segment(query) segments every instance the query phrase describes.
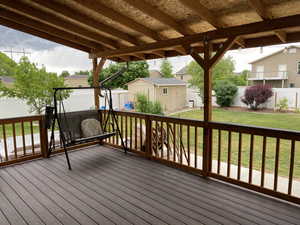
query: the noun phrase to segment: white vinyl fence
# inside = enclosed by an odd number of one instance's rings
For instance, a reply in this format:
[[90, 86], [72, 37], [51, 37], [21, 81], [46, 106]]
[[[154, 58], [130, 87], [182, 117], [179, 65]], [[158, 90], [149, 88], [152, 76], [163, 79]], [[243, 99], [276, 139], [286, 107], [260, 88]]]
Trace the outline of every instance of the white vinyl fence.
[[[286, 98], [288, 101], [288, 106], [290, 110], [300, 109], [300, 88], [273, 88], [274, 95], [264, 104], [260, 107], [271, 109], [275, 109], [277, 104], [283, 99]], [[203, 104], [201, 99], [196, 89], [191, 88], [187, 88], [187, 103], [190, 107], [189, 101], [194, 103], [194, 107], [203, 107]], [[238, 89], [237, 95], [236, 95], [232, 106], [241, 107], [247, 107], [241, 100], [247, 87], [243, 86], [239, 86]], [[213, 106], [218, 106], [216, 103], [216, 99], [214, 95], [213, 97]]]
[[[64, 101], [64, 104], [66, 111], [74, 111], [85, 110], [89, 109], [94, 108], [94, 95], [93, 90], [76, 90], [71, 93], [69, 98]], [[0, 118], [22, 117], [24, 116], [33, 115], [33, 113], [29, 113], [30, 108], [25, 102], [18, 99], [10, 98], [0, 98]], [[128, 100], [128, 90], [113, 90], [112, 92], [113, 104], [114, 109], [123, 109], [124, 105]], [[101, 107], [105, 105], [103, 97], [100, 100]]]

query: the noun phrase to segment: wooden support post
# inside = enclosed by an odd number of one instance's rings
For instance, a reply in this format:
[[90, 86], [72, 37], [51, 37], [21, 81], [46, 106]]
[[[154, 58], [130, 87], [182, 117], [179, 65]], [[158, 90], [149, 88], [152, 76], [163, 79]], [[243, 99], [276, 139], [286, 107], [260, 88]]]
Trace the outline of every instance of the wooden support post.
[[[97, 58], [94, 58], [93, 61], [93, 86], [95, 87], [99, 86], [99, 75], [105, 63], [106, 59], [107, 58], [101, 58], [100, 62], [98, 64], [97, 60], [98, 62]], [[99, 96], [100, 94], [100, 89], [94, 89], [94, 95], [95, 109], [97, 109], [98, 110], [100, 106]]]
[[[212, 44], [210, 41], [206, 40], [203, 41], [204, 46], [204, 59], [196, 53], [192, 52], [190, 53], [193, 58], [202, 68], [204, 72], [204, 120], [205, 124], [203, 132], [203, 172], [204, 176], [209, 176], [212, 168], [212, 130], [213, 129], [209, 128], [209, 123], [212, 119], [212, 69], [215, 64], [220, 60], [227, 50], [231, 48], [237, 38], [238, 37], [231, 37], [226, 40], [221, 48], [217, 51], [212, 58]], [[190, 50], [189, 46], [182, 46], [188, 51]]]

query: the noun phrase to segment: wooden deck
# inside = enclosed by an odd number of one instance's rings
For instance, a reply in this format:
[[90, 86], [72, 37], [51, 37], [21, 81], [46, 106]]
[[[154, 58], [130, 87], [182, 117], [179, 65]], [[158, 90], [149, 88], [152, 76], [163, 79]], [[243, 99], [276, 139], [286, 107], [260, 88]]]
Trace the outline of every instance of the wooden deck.
[[37, 160], [0, 169], [0, 225], [11, 224], [15, 225], [30, 224], [80, 224], [84, 225], [93, 224], [169, 224], [173, 225], [180, 224], [226, 224], [230, 225], [241, 224], [276, 224], [280, 225], [287, 224], [300, 224], [300, 207], [295, 206], [212, 180], [208, 180], [132, 155], [120, 152], [101, 146], [94, 147], [70, 153], [71, 162], [73, 167], [73, 171], [68, 171], [64, 155], [58, 155], [48, 159]]

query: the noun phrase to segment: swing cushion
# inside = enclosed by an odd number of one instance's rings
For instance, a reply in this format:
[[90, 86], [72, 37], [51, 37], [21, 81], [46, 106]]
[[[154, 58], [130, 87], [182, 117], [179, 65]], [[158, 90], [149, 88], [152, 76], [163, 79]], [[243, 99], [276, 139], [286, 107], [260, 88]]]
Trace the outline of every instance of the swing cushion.
[[102, 127], [101, 129], [100, 122], [98, 120], [91, 118], [87, 119], [86, 119], [81, 122], [81, 129], [83, 138], [91, 137], [103, 134]]

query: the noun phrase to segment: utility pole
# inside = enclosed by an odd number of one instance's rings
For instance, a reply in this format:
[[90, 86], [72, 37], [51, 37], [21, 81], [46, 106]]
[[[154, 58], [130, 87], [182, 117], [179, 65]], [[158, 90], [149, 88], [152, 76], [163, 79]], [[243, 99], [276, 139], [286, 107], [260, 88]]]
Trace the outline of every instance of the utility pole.
[[12, 46], [10, 49], [11, 50], [4, 50], [1, 52], [9, 53], [10, 55], [10, 57], [13, 61], [13, 54], [23, 54], [24, 58], [26, 55], [30, 55], [31, 53], [32, 52], [25, 51], [24, 47], [22, 50], [13, 50]]

